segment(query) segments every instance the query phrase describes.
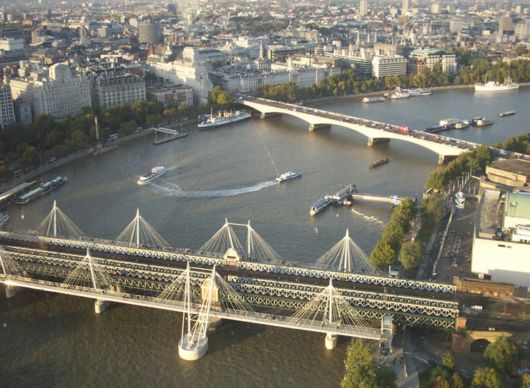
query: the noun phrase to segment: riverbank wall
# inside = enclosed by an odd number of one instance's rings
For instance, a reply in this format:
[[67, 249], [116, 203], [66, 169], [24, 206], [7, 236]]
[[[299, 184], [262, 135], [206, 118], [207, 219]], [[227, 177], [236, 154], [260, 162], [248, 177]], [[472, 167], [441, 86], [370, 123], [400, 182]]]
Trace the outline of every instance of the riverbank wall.
[[[333, 96], [317, 97], [304, 100], [304, 104], [308, 104], [324, 102], [334, 100], [342, 100], [357, 99], [361, 99], [365, 97], [382, 96], [388, 91], [383, 89], [382, 91], [378, 91], [362, 93], [349, 94], [345, 95]], [[468, 85], [451, 85], [431, 87], [427, 88], [434, 92], [438, 92], [454, 90], [473, 89], [475, 85], [470, 84]], [[530, 82], [525, 83], [519, 83], [520, 86], [525, 87], [530, 87]]]

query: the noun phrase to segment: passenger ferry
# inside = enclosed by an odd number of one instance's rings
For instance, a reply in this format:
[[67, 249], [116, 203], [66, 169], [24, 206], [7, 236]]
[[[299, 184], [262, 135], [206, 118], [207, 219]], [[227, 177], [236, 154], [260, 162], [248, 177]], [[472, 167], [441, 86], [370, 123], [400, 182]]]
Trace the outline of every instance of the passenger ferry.
[[510, 79], [508, 79], [502, 84], [497, 83], [492, 81], [482, 84], [479, 83], [475, 84], [475, 92], [489, 92], [506, 91], [510, 91], [519, 89], [519, 84], [515, 83], [512, 83]]
[[198, 128], [205, 128], [214, 127], [237, 122], [251, 118], [251, 112], [244, 110], [238, 110], [234, 112], [228, 111], [219, 112], [218, 115], [214, 116], [213, 113], [199, 118]]
[[282, 174], [276, 178], [276, 182], [281, 183], [290, 180], [295, 179], [301, 176], [301, 174], [294, 172], [290, 171]]
[[166, 168], [162, 166], [152, 168], [149, 172], [141, 176], [140, 176], [137, 182], [140, 185], [144, 185], [157, 178], [161, 176], [167, 172]]
[[57, 177], [49, 181], [43, 183], [39, 186], [35, 188], [31, 189], [18, 197], [16, 201], [17, 204], [26, 204], [33, 200], [54, 190], [62, 185], [68, 181], [67, 177], [61, 176], [57, 176]]
[[411, 95], [405, 91], [399, 88], [395, 88], [397, 89], [393, 91], [390, 96], [391, 99], [400, 99], [409, 98]]
[[404, 92], [408, 93], [411, 97], [422, 96], [431, 95], [432, 93], [433, 92], [429, 89], [419, 88], [415, 89], [403, 89]]
[[313, 216], [317, 215], [319, 213], [330, 205], [330, 201], [328, 199], [324, 198], [319, 198], [313, 205], [310, 209], [310, 215]]

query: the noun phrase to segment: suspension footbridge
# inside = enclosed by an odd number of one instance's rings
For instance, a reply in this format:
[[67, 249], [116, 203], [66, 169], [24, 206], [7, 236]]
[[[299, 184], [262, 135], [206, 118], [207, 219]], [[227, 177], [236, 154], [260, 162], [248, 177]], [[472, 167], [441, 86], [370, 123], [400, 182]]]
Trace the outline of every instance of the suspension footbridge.
[[184, 359], [197, 359], [205, 354], [207, 347], [207, 327], [213, 318], [324, 333], [326, 348], [334, 348], [337, 336], [356, 337], [384, 341], [391, 336], [392, 323], [452, 328], [458, 315], [458, 305], [454, 297], [454, 287], [450, 285], [389, 278], [377, 273], [364, 253], [348, 234], [309, 268], [285, 264], [274, 250], [249, 223], [231, 223], [227, 219], [218, 232], [198, 250], [172, 248], [138, 212], [115, 241], [84, 238], [80, 229], [55, 204], [35, 234], [0, 233], [0, 282], [5, 283], [8, 296], [13, 296], [20, 287], [94, 299], [96, 312], [103, 312], [108, 303], [123, 303], [183, 313], [183, 330], [178, 352]]

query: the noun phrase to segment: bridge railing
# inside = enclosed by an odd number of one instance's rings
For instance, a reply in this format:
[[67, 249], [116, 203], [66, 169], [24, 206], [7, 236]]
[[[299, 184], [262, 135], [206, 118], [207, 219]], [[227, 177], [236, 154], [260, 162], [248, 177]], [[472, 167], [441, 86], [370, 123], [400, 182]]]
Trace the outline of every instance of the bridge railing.
[[[71, 247], [85, 250], [88, 248], [92, 251], [100, 251], [112, 253], [125, 254], [142, 257], [173, 261], [210, 266], [224, 266], [224, 259], [192, 254], [191, 250], [155, 249], [138, 248], [115, 244], [109, 241], [89, 239], [75, 240], [47, 237], [32, 236], [2, 231], [0, 236], [36, 243], [43, 242], [59, 246]], [[454, 293], [456, 289], [454, 285], [394, 278], [379, 276], [350, 273], [338, 272], [300, 267], [292, 265], [281, 265], [265, 264], [254, 262], [241, 262], [241, 268], [248, 270], [305, 277], [312, 277], [324, 279], [334, 279], [364, 284], [371, 284], [384, 286], [406, 288], [408, 289], [446, 293]], [[187, 251], [191, 253], [182, 253]]]

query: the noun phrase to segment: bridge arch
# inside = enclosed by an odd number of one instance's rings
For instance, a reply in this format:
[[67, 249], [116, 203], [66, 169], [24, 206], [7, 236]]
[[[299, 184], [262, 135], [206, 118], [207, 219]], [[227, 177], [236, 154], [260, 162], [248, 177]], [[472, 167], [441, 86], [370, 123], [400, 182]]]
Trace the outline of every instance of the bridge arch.
[[423, 133], [418, 131], [412, 131], [405, 127], [399, 127], [392, 125], [321, 110], [309, 107], [293, 105], [269, 100], [259, 99], [255, 99], [247, 100], [243, 99], [238, 102], [260, 113], [261, 117], [265, 118], [270, 115], [286, 115], [297, 118], [309, 124], [309, 131], [313, 130], [330, 127], [331, 125], [343, 127], [365, 136], [368, 138], [368, 145], [372, 145], [380, 142], [386, 142], [392, 139], [412, 143], [427, 149], [433, 152], [439, 156], [439, 162], [443, 162], [448, 158], [453, 158], [473, 147], [469, 146], [465, 147], [463, 145], [457, 146], [459, 140], [452, 139], [446, 140], [447, 138], [436, 135]]

